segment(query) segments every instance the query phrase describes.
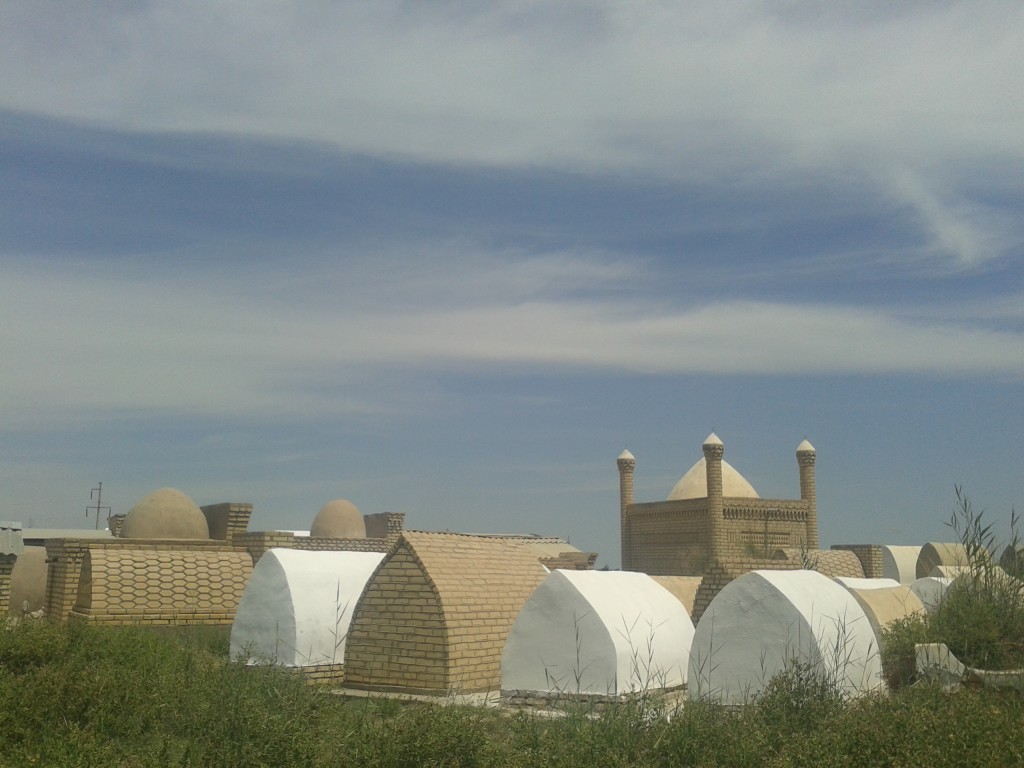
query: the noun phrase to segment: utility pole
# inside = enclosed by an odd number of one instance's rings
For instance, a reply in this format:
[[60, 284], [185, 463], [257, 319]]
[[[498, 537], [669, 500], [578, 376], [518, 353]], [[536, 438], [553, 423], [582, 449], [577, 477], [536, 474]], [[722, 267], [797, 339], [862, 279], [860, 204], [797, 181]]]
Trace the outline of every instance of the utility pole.
[[86, 517], [88, 518], [90, 512], [95, 512], [96, 518], [96, 530], [98, 530], [101, 511], [105, 510], [109, 513], [112, 509], [108, 506], [102, 506], [102, 482], [99, 482], [96, 488], [91, 489], [90, 495], [90, 499], [95, 499], [96, 504], [93, 506], [87, 506], [86, 511]]

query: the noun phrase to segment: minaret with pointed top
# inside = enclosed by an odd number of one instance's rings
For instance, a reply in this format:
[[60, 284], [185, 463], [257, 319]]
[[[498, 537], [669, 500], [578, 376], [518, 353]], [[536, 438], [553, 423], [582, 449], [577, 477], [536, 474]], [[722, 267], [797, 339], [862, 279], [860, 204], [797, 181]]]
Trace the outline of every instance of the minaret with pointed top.
[[705, 440], [702, 447], [706, 465], [706, 479], [709, 528], [708, 533], [711, 565], [723, 559], [726, 545], [724, 519], [722, 462], [724, 454], [724, 445], [713, 431]]
[[634, 484], [635, 457], [627, 450], [623, 450], [617, 460], [620, 485], [620, 544], [621, 566], [623, 570], [630, 570], [633, 564], [632, 551], [632, 542], [629, 535], [629, 527], [626, 508], [634, 502]]
[[810, 550], [819, 548], [816, 500], [815, 475], [816, 450], [808, 440], [804, 439], [799, 445], [796, 452], [799, 468], [801, 499], [809, 503], [809, 507], [806, 530], [806, 545]]

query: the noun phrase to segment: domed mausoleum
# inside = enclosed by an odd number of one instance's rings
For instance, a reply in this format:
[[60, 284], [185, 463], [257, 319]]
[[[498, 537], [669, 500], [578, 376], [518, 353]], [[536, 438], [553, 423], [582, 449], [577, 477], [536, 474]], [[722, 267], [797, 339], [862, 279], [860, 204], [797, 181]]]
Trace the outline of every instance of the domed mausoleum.
[[151, 493], [136, 503], [126, 515], [121, 533], [122, 538], [147, 539], [209, 539], [210, 535], [207, 519], [201, 509], [186, 495], [180, 491], [172, 488], [162, 488]]
[[[735, 563], [767, 563], [778, 549], [818, 550], [818, 533], [814, 470], [816, 451], [806, 439], [797, 446], [796, 455], [799, 471], [799, 499], [763, 499], [741, 474], [724, 460], [724, 444], [713, 432], [702, 444], [703, 456], [678, 480], [665, 501], [635, 503], [633, 496], [633, 477], [637, 460], [626, 450], [619, 456], [621, 545], [623, 570], [639, 571], [653, 575], [705, 577], [714, 568]], [[694, 613], [702, 611], [699, 600]], [[787, 571], [796, 566], [787, 563]]]

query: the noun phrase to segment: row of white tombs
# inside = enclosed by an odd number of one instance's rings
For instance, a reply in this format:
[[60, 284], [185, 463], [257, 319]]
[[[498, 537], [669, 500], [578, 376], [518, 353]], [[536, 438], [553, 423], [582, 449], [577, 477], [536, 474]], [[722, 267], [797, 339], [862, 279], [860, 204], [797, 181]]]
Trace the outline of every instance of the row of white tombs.
[[[534, 697], [585, 695], [619, 698], [644, 690], [687, 690], [690, 698], [710, 698], [728, 704], [746, 703], [793, 660], [814, 666], [848, 694], [857, 695], [885, 687], [880, 658], [881, 628], [893, 619], [934, 610], [956, 574], [916, 578], [912, 567], [904, 579], [833, 579], [815, 571], [753, 571], [730, 582], [712, 601], [695, 627], [690, 615], [692, 603], [645, 573], [553, 570], [530, 596], [511, 625], [500, 657], [500, 688], [504, 695]], [[380, 553], [318, 552], [274, 548], [261, 557], [241, 601], [231, 633], [231, 657], [251, 663], [272, 663], [298, 668], [342, 664], [353, 607], [384, 556]], [[496, 649], [480, 649], [481, 654], [498, 654]]]

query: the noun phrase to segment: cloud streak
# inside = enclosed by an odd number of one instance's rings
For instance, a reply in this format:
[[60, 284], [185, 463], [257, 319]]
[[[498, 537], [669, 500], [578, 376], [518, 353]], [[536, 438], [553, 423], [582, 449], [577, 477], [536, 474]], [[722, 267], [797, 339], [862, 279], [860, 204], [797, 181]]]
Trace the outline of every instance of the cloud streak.
[[[416, 377], [445, 371], [492, 370], [754, 375], [917, 374], [945, 376], [1024, 373], [1024, 333], [971, 320], [949, 321], [891, 309], [772, 301], [715, 299], [685, 307], [637, 303], [634, 297], [600, 293], [562, 300], [549, 296], [551, 286], [583, 275], [593, 282], [615, 282], [618, 271], [613, 263], [596, 270], [587, 260], [561, 255], [540, 271], [532, 261], [484, 261], [445, 278], [444, 291], [424, 292], [437, 276], [407, 282], [393, 274], [390, 295], [373, 285], [383, 278], [347, 274], [329, 303], [322, 300], [330, 291], [301, 302], [302, 286], [290, 286], [291, 301], [270, 295], [279, 287], [228, 287], [226, 277], [210, 274], [188, 286], [173, 282], [134, 281], [112, 273], [71, 271], [57, 281], [51, 271], [22, 266], [8, 272], [0, 292], [0, 328], [6, 362], [0, 375], [8, 421], [40, 414], [144, 410], [192, 413], [284, 414], [307, 419], [323, 413], [383, 413], [397, 405], [415, 408]], [[477, 296], [480, 285], [493, 284], [496, 274], [512, 287], [503, 295]], [[393, 381], [408, 381], [408, 391]]]

